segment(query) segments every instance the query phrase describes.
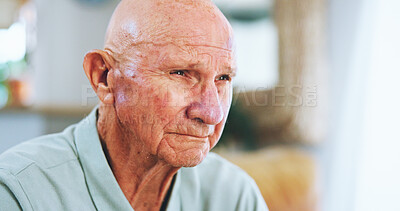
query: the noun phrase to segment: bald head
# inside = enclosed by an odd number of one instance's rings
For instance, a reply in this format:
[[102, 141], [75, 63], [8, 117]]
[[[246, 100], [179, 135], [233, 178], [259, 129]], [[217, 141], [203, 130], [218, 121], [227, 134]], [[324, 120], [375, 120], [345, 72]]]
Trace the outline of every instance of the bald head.
[[233, 44], [232, 37], [232, 29], [225, 17], [213, 3], [209, 0], [122, 0], [115, 10], [108, 27], [105, 42], [105, 48], [114, 54], [115, 59], [123, 59], [124, 55], [131, 55], [128, 51], [143, 47], [142, 45], [161, 45], [172, 44], [185, 46], [186, 45], [201, 45], [214, 46], [220, 48], [231, 49]]

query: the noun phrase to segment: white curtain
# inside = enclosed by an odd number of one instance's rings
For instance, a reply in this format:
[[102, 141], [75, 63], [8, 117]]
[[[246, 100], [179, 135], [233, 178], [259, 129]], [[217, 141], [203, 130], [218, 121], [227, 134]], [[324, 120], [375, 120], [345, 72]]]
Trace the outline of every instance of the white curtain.
[[362, 141], [359, 148], [360, 152], [357, 163], [355, 198], [355, 211], [381, 210], [388, 211], [400, 211], [400, 205], [399, 201], [400, 197], [400, 112], [400, 1], [396, 0], [379, 0], [376, 5], [376, 15], [375, 24], [373, 24], [373, 38], [371, 44], [371, 59], [366, 62], [370, 68], [367, 78], [365, 104], [363, 115], [364, 123], [362, 133]]
[[363, 122], [367, 81], [367, 77], [369, 70], [369, 66], [368, 62], [372, 59], [370, 54], [371, 50], [372, 33], [376, 16], [375, 0], [331, 0], [329, 6], [329, 24], [328, 29], [329, 39], [331, 79], [331, 98], [330, 135], [328, 140], [324, 144], [321, 155], [323, 159], [322, 164], [324, 176], [324, 186], [322, 210], [331, 211], [351, 211], [355, 209], [356, 187], [356, 183], [358, 179], [357, 172], [360, 155], [360, 148], [363, 144]]

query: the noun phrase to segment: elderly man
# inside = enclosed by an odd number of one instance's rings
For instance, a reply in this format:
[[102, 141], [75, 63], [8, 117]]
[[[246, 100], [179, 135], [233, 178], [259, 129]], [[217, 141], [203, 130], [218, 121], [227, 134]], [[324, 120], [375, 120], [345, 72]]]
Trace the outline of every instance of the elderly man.
[[83, 64], [85, 72], [100, 100], [100, 105], [86, 118], [76, 125], [71, 126], [61, 133], [40, 137], [13, 148], [0, 156], [0, 210], [135, 210], [208, 211], [243, 210], [268, 210], [255, 183], [246, 173], [215, 154], [209, 152], [219, 140], [230, 108], [232, 92], [231, 80], [235, 73], [232, 30], [227, 20], [210, 0], [123, 0], [116, 9], [111, 19], [107, 32], [104, 50], [93, 50], [86, 55]]

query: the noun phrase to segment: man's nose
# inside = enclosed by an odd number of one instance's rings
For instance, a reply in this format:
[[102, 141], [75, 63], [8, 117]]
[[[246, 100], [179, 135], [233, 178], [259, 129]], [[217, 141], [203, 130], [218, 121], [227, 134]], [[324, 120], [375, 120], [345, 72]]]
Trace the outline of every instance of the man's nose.
[[188, 118], [199, 121], [209, 125], [216, 125], [222, 121], [224, 115], [222, 105], [220, 100], [218, 91], [214, 84], [209, 86], [205, 87], [201, 90], [200, 99], [199, 101], [196, 101], [191, 104], [187, 111]]

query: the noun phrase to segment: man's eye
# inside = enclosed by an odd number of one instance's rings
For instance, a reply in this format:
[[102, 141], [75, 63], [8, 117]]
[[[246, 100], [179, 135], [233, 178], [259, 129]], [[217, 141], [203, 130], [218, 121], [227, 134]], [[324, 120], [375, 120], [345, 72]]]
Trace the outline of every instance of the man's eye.
[[220, 76], [217, 80], [220, 80], [231, 81], [231, 77], [228, 75], [224, 75]]
[[185, 76], [185, 71], [183, 70], [175, 70], [177, 71], [173, 71], [169, 74], [173, 75], [171, 74], [176, 74], [181, 76]]

